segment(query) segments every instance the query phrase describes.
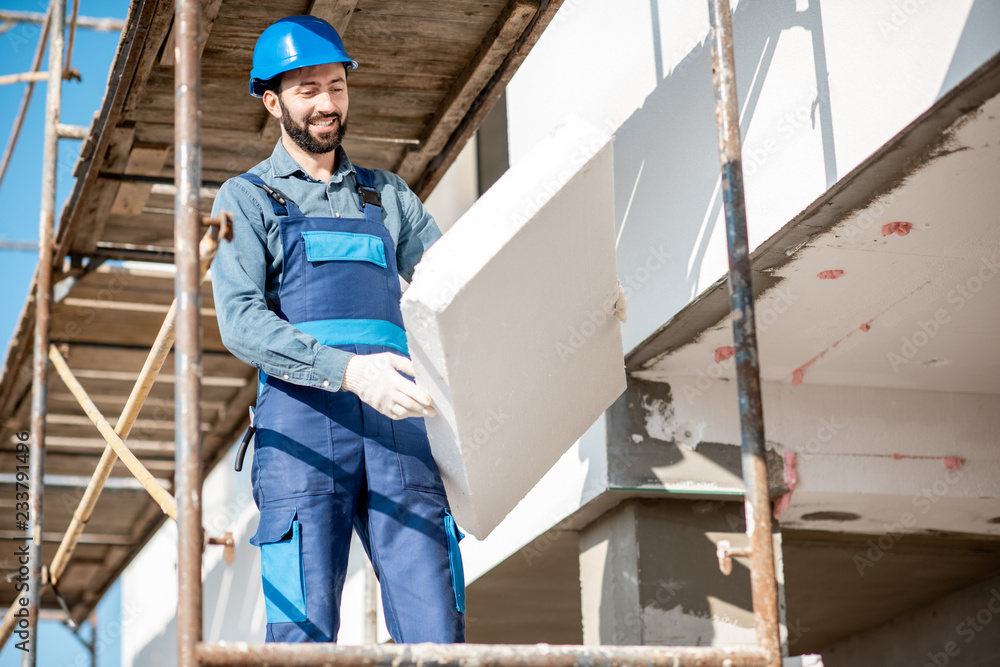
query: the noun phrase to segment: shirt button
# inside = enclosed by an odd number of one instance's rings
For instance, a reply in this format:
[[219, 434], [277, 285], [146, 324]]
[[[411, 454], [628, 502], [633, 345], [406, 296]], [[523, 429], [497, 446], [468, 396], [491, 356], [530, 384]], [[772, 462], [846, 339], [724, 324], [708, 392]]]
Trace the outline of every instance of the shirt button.
[[284, 374], [283, 377], [286, 380], [290, 379], [288, 374]]
[[327, 380], [324, 380], [322, 384], [323, 384], [324, 387], [328, 387], [330, 384], [331, 383]]
[[340, 217], [340, 213], [339, 211], [334, 213], [335, 217], [339, 218]]

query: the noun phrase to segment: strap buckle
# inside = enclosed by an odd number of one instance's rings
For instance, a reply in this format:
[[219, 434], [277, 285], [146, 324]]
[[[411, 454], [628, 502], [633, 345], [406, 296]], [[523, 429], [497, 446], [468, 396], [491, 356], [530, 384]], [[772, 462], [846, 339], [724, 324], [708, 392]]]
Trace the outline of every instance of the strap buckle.
[[372, 204], [378, 207], [381, 207], [381, 203], [380, 196], [377, 190], [360, 185], [357, 186], [357, 191], [360, 197], [362, 207], [369, 204]]
[[287, 206], [287, 199], [282, 192], [262, 182], [261, 186], [265, 191], [270, 196], [282, 206]]

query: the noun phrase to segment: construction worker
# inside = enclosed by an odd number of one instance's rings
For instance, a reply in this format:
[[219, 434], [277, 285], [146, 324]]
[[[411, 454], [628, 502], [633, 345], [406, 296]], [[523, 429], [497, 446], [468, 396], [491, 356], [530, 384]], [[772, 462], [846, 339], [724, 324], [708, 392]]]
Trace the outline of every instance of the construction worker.
[[442, 235], [436, 223], [400, 177], [383, 170], [369, 170], [352, 164], [340, 143], [349, 124], [347, 72], [358, 67], [329, 23], [309, 15], [279, 19], [259, 36], [254, 52], [249, 90], [281, 124], [281, 137], [269, 158], [221, 187], [213, 209], [234, 211], [234, 240], [221, 248], [211, 270], [220, 331], [231, 353], [259, 369], [252, 484], [260, 521], [251, 543], [260, 547], [268, 642], [336, 641], [352, 528], [356, 530], [380, 581], [387, 626], [395, 642], [464, 642], [464, 578], [458, 542], [462, 536], [453, 520], [437, 466], [431, 456], [423, 418], [436, 414], [429, 396], [414, 383], [400, 311], [400, 275], [409, 281], [422, 253]]

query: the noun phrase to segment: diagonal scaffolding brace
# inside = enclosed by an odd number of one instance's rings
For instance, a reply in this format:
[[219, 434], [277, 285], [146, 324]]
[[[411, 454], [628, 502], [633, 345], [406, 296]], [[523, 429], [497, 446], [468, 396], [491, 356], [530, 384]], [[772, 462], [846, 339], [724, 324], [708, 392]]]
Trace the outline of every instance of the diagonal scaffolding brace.
[[[48, 570], [48, 583], [58, 585], [115, 464], [119, 457], [170, 518], [177, 520], [177, 504], [175, 499], [149, 472], [128, 448], [125, 442], [173, 345], [175, 335], [176, 299], [167, 314], [128, 399], [113, 430], [73, 374], [63, 356], [53, 344], [49, 349], [49, 357], [60, 376], [108, 443], [81, 499]], [[204, 278], [222, 240], [231, 240], [231, 214], [224, 212], [217, 218], [204, 220], [203, 224], [209, 225], [200, 242], [200, 277]], [[16, 605], [11, 605], [0, 625], [0, 646], [6, 643], [14, 629]]]

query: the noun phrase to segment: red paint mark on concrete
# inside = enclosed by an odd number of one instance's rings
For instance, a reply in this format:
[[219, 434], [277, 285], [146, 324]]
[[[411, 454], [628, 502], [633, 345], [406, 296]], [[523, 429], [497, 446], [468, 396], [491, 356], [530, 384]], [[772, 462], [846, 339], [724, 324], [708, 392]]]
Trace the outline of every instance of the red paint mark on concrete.
[[884, 309], [867, 322], [862, 325], [857, 329], [853, 329], [839, 339], [835, 341], [829, 346], [817, 355], [801, 366], [793, 371], [792, 378], [792, 386], [798, 386], [803, 382], [805, 370], [821, 358], [827, 353], [859, 330], [867, 332], [871, 329], [871, 325], [875, 320], [883, 315], [891, 309], [931, 283], [929, 280], [915, 288], [901, 298]]
[[818, 279], [828, 280], [840, 278], [844, 273], [844, 271], [839, 269], [835, 269], [833, 270], [824, 270], [817, 274]]
[[805, 370], [824, 356], [827, 350], [823, 351], [798, 368], [793, 372], [792, 385], [797, 386], [803, 382]]
[[780, 515], [790, 507], [791, 498], [792, 494], [790, 492], [782, 495], [777, 498], [774, 503], [773, 515], [776, 520], [780, 518]]
[[961, 468], [965, 463], [965, 459], [960, 457], [949, 456], [947, 457], [943, 457], [942, 460], [945, 468], [951, 470], [956, 470]]
[[918, 455], [911, 455], [895, 453], [886, 456], [894, 460], [901, 460], [905, 459], [916, 460], [940, 460], [946, 469], [953, 470], [957, 470], [964, 466], [965, 462], [965, 458], [954, 456], [940, 456]]
[[734, 348], [731, 346], [724, 346], [716, 348], [715, 353], [715, 362], [720, 363], [733, 357], [734, 355]]
[[798, 481], [796, 465], [798, 455], [794, 452], [784, 452], [784, 475], [789, 491], [775, 500], [773, 515], [776, 520], [780, 518], [780, 514], [787, 510], [790, 506], [791, 498]]
[[899, 236], [905, 236], [909, 234], [913, 227], [912, 223], [900, 221], [896, 221], [882, 225], [881, 232], [883, 237], [890, 235], [894, 233]]

